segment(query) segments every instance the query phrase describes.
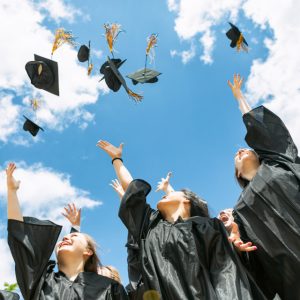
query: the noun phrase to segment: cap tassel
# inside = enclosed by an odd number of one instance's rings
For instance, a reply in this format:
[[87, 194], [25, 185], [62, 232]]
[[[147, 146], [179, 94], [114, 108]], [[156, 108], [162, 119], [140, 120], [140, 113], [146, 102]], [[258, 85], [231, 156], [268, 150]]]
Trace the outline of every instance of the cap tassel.
[[56, 30], [55, 37], [52, 49], [51, 55], [61, 46], [65, 43], [67, 43], [73, 46], [77, 43], [75, 43], [75, 38], [74, 38], [72, 33], [68, 31], [66, 31], [62, 28], [60, 28]]
[[126, 90], [130, 98], [131, 98], [136, 102], [140, 102], [143, 98], [144, 97], [140, 95], [135, 93], [129, 89], [127, 90]]
[[91, 64], [93, 63], [89, 64], [87, 72], [87, 74], [89, 77], [93, 69], [93, 64]]
[[244, 38], [242, 34], [241, 33], [237, 42], [237, 51], [244, 50], [246, 52], [248, 52], [248, 49], [244, 43]]

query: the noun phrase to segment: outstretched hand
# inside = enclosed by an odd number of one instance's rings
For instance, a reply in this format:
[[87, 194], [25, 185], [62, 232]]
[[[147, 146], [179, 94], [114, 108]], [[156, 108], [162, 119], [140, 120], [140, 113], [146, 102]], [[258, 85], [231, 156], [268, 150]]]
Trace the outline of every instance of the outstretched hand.
[[234, 244], [235, 248], [239, 250], [240, 251], [246, 252], [250, 252], [256, 250], [257, 250], [257, 248], [256, 246], [252, 246], [252, 242], [249, 242], [245, 243], [241, 240], [238, 226], [234, 221], [232, 224], [232, 228], [231, 233], [228, 239], [228, 240]]
[[20, 181], [15, 180], [13, 174], [16, 168], [16, 165], [13, 163], [9, 163], [6, 169], [7, 181], [7, 188], [10, 190], [14, 190], [14, 191], [18, 190], [18, 189], [20, 185]]
[[112, 159], [117, 158], [121, 158], [122, 156], [123, 146], [124, 144], [122, 143], [117, 147], [106, 141], [102, 140], [101, 140], [97, 142], [97, 146], [106, 152]]
[[118, 180], [116, 179], [111, 181], [113, 182], [109, 184], [111, 185], [109, 186], [113, 186], [111, 187], [116, 191], [120, 198], [121, 199], [125, 193], [125, 192], [122, 186]]
[[243, 94], [242, 96], [241, 88], [243, 83], [243, 78], [238, 74], [234, 74], [233, 83], [233, 84], [228, 80], [227, 82], [232, 91], [233, 94], [236, 99], [238, 99], [242, 98]]
[[167, 194], [172, 191], [173, 191], [173, 189], [170, 185], [170, 178], [172, 174], [173, 173], [169, 172], [168, 173], [166, 177], [167, 178], [161, 178], [161, 181], [159, 181], [157, 187], [156, 192], [160, 191], [161, 190], [165, 192]]
[[64, 216], [69, 220], [73, 227], [74, 226], [80, 226], [81, 220], [81, 209], [78, 210], [73, 202], [72, 204], [68, 204], [68, 206], [66, 207], [64, 207], [65, 213], [62, 213], [63, 217]]

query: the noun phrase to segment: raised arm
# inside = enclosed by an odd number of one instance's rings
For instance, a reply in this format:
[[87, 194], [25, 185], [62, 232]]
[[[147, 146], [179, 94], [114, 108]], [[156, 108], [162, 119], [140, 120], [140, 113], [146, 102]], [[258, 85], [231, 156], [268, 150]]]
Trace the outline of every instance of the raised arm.
[[232, 91], [234, 97], [235, 97], [239, 104], [239, 107], [243, 115], [247, 113], [251, 110], [251, 108], [246, 99], [241, 91], [243, 80], [239, 74], [234, 74], [233, 83], [233, 84], [228, 80], [227, 82]]
[[175, 191], [174, 190], [170, 183], [170, 178], [172, 174], [173, 173], [169, 172], [168, 173], [166, 177], [167, 178], [161, 178], [161, 181], [159, 181], [157, 187], [156, 192], [160, 191], [161, 190], [167, 195], [171, 192]]
[[117, 179], [114, 180], [113, 179], [110, 185], [116, 192], [118, 195], [121, 201], [123, 196], [124, 196], [125, 192], [123, 188]]
[[20, 181], [16, 181], [14, 177], [13, 178], [13, 174], [17, 166], [13, 163], [9, 163], [6, 170], [7, 180], [7, 196], [8, 200], [7, 207], [7, 213], [8, 219], [14, 220], [23, 221], [23, 218], [17, 194], [17, 191], [19, 187], [20, 183]]
[[112, 160], [112, 163], [114, 167], [117, 177], [124, 190], [125, 191], [133, 179], [130, 173], [123, 163], [122, 156], [123, 147], [123, 143], [121, 143], [119, 147], [117, 147], [113, 145], [106, 141], [100, 140], [96, 145], [109, 155]]
[[76, 232], [77, 231], [80, 232], [81, 218], [81, 209], [77, 209], [74, 203], [70, 204], [67, 205], [69, 206], [64, 207], [65, 212], [62, 213], [62, 215], [66, 217], [69, 221], [70, 222], [72, 227], [71, 231], [72, 233], [74, 228]]

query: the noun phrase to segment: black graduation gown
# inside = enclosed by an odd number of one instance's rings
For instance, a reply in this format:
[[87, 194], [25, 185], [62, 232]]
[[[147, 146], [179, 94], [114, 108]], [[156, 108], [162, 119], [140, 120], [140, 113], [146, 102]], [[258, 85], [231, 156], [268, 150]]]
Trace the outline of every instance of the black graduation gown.
[[121, 300], [128, 298], [122, 285], [111, 279], [97, 274], [93, 272], [81, 272], [74, 281], [70, 281], [62, 272], [54, 272], [55, 262], [49, 260], [55, 246], [62, 227], [48, 221], [43, 221], [33, 218], [25, 217], [23, 222], [15, 220], [8, 220], [8, 242], [15, 264], [17, 281], [20, 289], [25, 300], [56, 300], [60, 299], [77, 300], [82, 299], [105, 300], [114, 299]]
[[[218, 299], [227, 300], [241, 299], [245, 300], [252, 299], [249, 282], [241, 264], [227, 239], [227, 234], [222, 222], [215, 218], [192, 217], [185, 221], [180, 218], [173, 224], [164, 220], [158, 211], [153, 210], [146, 202], [146, 197], [151, 188], [149, 184], [142, 180], [133, 180], [129, 186], [121, 202], [119, 216], [138, 245], [138, 251], [143, 283], [146, 291], [153, 290], [159, 293], [161, 299], [167, 300]], [[136, 268], [136, 278], [138, 278], [138, 266], [134, 260]], [[133, 278], [132, 274], [129, 274], [129, 278]]]
[[300, 166], [296, 147], [287, 129], [279, 117], [261, 105], [242, 117], [247, 128], [246, 143], [257, 152], [261, 161], [257, 174], [243, 191], [235, 207], [235, 218], [240, 228], [243, 241], [251, 241], [257, 246], [257, 250], [249, 253], [249, 260], [248, 265], [258, 284], [268, 297], [272, 300], [276, 292], [284, 300], [300, 300], [300, 286], [299, 282], [300, 274]]

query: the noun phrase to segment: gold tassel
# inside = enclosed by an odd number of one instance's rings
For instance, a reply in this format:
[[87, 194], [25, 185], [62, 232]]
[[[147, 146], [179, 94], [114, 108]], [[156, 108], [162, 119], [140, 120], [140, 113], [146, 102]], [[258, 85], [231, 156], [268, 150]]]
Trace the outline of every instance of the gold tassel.
[[71, 32], [66, 31], [62, 28], [60, 28], [56, 30], [55, 37], [52, 49], [51, 55], [62, 45], [65, 43], [67, 43], [73, 46], [77, 43], [75, 43], [75, 39], [73, 36]]
[[237, 51], [239, 52], [240, 50], [244, 50], [246, 53], [248, 50], [248, 49], [246, 45], [244, 43], [244, 38], [242, 34], [241, 33], [237, 42]]
[[128, 88], [127, 92], [130, 98], [131, 98], [136, 102], [140, 102], [143, 98], [144, 97], [140, 95], [135, 93], [129, 89]]
[[146, 55], [148, 55], [150, 51], [157, 43], [157, 36], [159, 35], [155, 34], [151, 34], [149, 38], [148, 36], [147, 42], [148, 42], [146, 50]]
[[93, 68], [93, 64], [92, 63], [88, 66], [88, 70], [87, 75], [89, 76], [90, 75]]
[[112, 53], [114, 49], [114, 44], [120, 32], [122, 32], [121, 27], [121, 25], [116, 23], [112, 23], [114, 24], [104, 24], [105, 32], [106, 39], [109, 47], [110, 52]]
[[37, 111], [40, 107], [40, 101], [37, 99], [32, 99], [31, 101], [31, 105], [34, 111]]

